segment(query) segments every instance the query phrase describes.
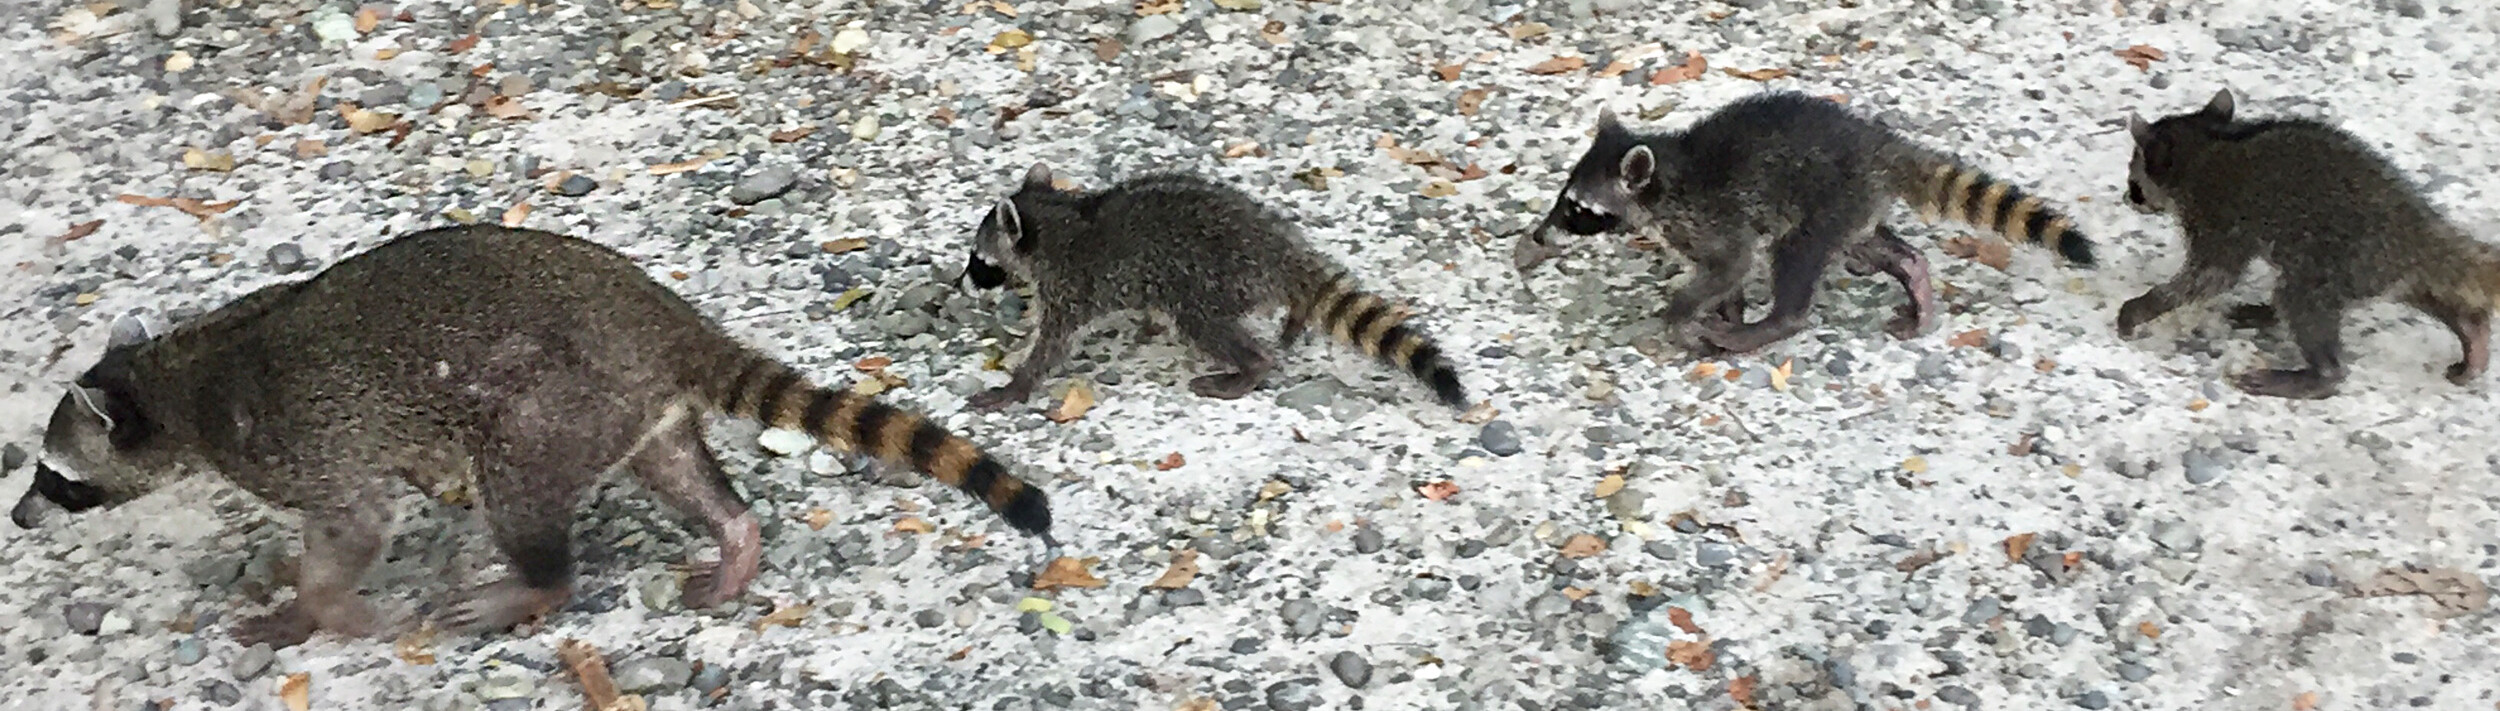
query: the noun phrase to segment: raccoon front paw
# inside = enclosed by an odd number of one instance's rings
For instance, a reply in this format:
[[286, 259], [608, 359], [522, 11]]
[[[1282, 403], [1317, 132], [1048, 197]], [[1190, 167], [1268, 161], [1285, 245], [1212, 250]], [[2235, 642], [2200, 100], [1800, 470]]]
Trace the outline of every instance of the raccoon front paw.
[[2150, 301], [2150, 297], [2139, 297], [2123, 303], [2116, 325], [2116, 332], [2123, 339], [2133, 339], [2139, 336], [2139, 327], [2145, 323], [2160, 315], [2154, 303]]
[[1190, 388], [1196, 394], [1210, 398], [1228, 400], [1241, 398], [1257, 387], [1261, 381], [1258, 376], [1246, 373], [1224, 373], [1200, 376], [1190, 380]]
[[257, 644], [265, 644], [273, 648], [286, 648], [306, 642], [318, 628], [317, 622], [292, 601], [267, 614], [246, 618], [234, 624], [231, 629], [232, 636], [237, 643], [247, 647]]
[[1898, 340], [1912, 340], [1926, 333], [1932, 326], [1930, 313], [1915, 306], [1904, 306], [1899, 308], [1895, 317], [1889, 320], [1885, 326], [1885, 332]]
[[2290, 370], [2271, 369], [2251, 371], [2233, 379], [2236, 388], [2249, 394], [2296, 399], [2320, 399], [2335, 395], [2339, 383], [2312, 370]]
[[1025, 388], [1016, 388], [1011, 386], [991, 389], [976, 394], [967, 399], [967, 405], [972, 408], [984, 411], [997, 411], [1010, 404], [1024, 400], [1031, 393]]
[[451, 630], [474, 633], [499, 631], [512, 628], [551, 611], [569, 597], [570, 590], [566, 588], [535, 589], [512, 579], [478, 588], [449, 609], [439, 621], [439, 626]]
[[2470, 385], [2479, 378], [2485, 369], [2482, 365], [2469, 360], [2452, 364], [2445, 371], [2447, 380], [2456, 385]]

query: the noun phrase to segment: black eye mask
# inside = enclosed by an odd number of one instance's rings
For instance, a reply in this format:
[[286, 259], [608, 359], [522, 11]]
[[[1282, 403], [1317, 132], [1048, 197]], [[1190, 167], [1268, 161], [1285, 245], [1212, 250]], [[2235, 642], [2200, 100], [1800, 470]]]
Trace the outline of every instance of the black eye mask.
[[69, 480], [47, 465], [38, 462], [31, 490], [69, 512], [78, 512], [94, 508], [105, 503], [106, 498], [103, 490], [87, 483]]
[[992, 289], [1003, 285], [1008, 277], [1006, 271], [983, 260], [975, 254], [969, 257], [964, 273], [977, 289]]
[[1612, 231], [1621, 225], [1620, 216], [1604, 214], [1589, 210], [1578, 202], [1567, 197], [1559, 197], [1548, 217], [1549, 223], [1575, 235], [1587, 236]]

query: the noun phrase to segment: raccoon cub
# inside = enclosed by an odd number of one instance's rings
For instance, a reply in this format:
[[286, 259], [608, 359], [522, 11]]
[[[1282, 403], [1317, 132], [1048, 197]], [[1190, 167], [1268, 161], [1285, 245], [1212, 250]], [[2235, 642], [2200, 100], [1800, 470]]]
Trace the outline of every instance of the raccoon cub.
[[[1886, 331], [1905, 340], [1928, 330], [1934, 318], [1935, 300], [1925, 257], [1882, 222], [1893, 199], [1908, 200], [1930, 221], [1943, 217], [1985, 228], [2016, 241], [2043, 244], [2080, 266], [2093, 263], [2092, 244], [2062, 215], [2033, 196], [1946, 155], [1925, 149], [1831, 101], [1792, 92], [1772, 92], [1738, 100], [1678, 132], [1640, 133], [1624, 127], [1610, 110], [1601, 114], [1594, 143], [1578, 162], [1550, 212], [1517, 248], [1517, 266], [1531, 268], [1550, 250], [1545, 230], [1554, 227], [1575, 235], [1653, 229], [1697, 266], [1694, 278], [1669, 299], [1661, 314], [1671, 326], [1683, 326], [1707, 309], [1722, 323], [1697, 327], [1698, 350], [1750, 351], [1777, 341], [1804, 328], [1817, 283], [1835, 252], [1853, 274], [1887, 273], [1899, 282], [1910, 298]], [[1774, 301], [1762, 321], [1743, 322], [1742, 281], [1756, 257], [1768, 248]]]
[[991, 410], [1028, 397], [1044, 375], [1061, 363], [1079, 330], [1100, 316], [1127, 309], [1167, 314], [1181, 337], [1229, 370], [1192, 379], [1191, 390], [1207, 397], [1234, 399], [1257, 387], [1273, 365], [1273, 357], [1242, 323], [1252, 311], [1280, 304], [1286, 307], [1279, 343], [1289, 345], [1313, 324], [1426, 382], [1441, 402], [1457, 409], [1467, 406], [1465, 392], [1439, 347], [1406, 323], [1407, 311], [1361, 289], [1349, 274], [1307, 245], [1286, 218], [1238, 190], [1193, 175], [1147, 174], [1094, 193], [1055, 190], [1049, 167], [1037, 163], [1026, 173], [1021, 189], [996, 204], [978, 227], [965, 274], [981, 289], [999, 286], [1012, 276], [1031, 285], [1039, 324], [1008, 385], [975, 395], [972, 406]]
[[684, 599], [692, 608], [715, 605], [740, 595], [758, 570], [759, 526], [702, 439], [706, 413], [747, 417], [910, 466], [978, 497], [1015, 527], [1048, 538], [1050, 515], [1045, 496], [968, 442], [923, 418], [842, 389], [819, 388], [786, 364], [739, 344], [623, 255], [587, 241], [538, 231], [457, 226], [412, 233], [337, 263], [308, 280], [265, 287], [160, 337], [116, 326], [117, 342], [64, 394], [51, 417], [34, 486], [13, 509], [12, 521], [30, 529], [55, 513], [109, 506], [139, 497], [193, 470], [213, 470], [268, 502], [302, 512], [304, 547], [294, 601], [234, 629], [245, 643], [294, 644], [321, 630], [366, 637], [388, 631], [358, 591], [358, 582], [390, 537], [393, 502], [405, 482], [433, 495], [475, 500], [516, 578], [481, 588], [447, 615], [448, 626], [482, 631], [505, 628], [553, 608], [569, 597], [574, 567], [569, 535], [579, 495], [607, 470], [623, 466], [673, 509], [702, 522], [721, 549], [720, 560], [686, 583]]
[[2128, 119], [2134, 145], [2126, 198], [2141, 212], [2174, 214], [2186, 241], [2186, 265], [2176, 276], [2123, 305], [2116, 325], [2120, 335], [2132, 338], [2143, 324], [2181, 306], [2205, 300], [2235, 285], [2251, 260], [2263, 258], [2280, 272], [2271, 304], [2234, 308], [2233, 319], [2246, 325], [2267, 325], [2279, 312], [2308, 368], [2255, 370], [2234, 380], [2244, 392], [2294, 398], [2322, 398], [2333, 394], [2347, 374], [2339, 341], [2343, 312], [2364, 301], [2389, 294], [2441, 321], [2462, 342], [2462, 359], [2447, 369], [2447, 378], [2461, 385], [2477, 378], [2488, 365], [2491, 312], [2500, 305], [2500, 247], [2479, 242], [2445, 219], [2389, 161], [2357, 138], [2335, 127], [2305, 119], [2236, 120], [2233, 94], [2224, 89], [2197, 112], [2166, 117], [2149, 124], [2135, 114]]

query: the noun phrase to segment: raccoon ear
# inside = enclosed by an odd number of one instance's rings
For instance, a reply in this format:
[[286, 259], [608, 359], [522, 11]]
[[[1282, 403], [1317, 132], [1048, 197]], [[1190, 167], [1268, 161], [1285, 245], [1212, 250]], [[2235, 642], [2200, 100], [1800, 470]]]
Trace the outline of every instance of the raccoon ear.
[[2217, 92], [2203, 109], [2203, 113], [2214, 118], [2225, 121], [2231, 120], [2235, 111], [2235, 98], [2229, 89], [2225, 88]]
[[1619, 133], [1625, 130], [1616, 113], [1609, 107], [1603, 107], [1598, 118], [1597, 129], [1600, 134]]
[[2152, 127], [2138, 114], [2131, 111], [2126, 123], [2129, 132], [2136, 143], [2143, 144], [2150, 143], [2153, 137]]
[[1012, 199], [1001, 199], [993, 209], [992, 216], [1000, 242], [1011, 245], [1013, 250], [1019, 252], [1027, 251], [1030, 246], [1030, 238], [1023, 226], [1020, 211]]
[[1044, 162], [1037, 162], [1028, 169], [1023, 179], [1024, 186], [1029, 189], [1049, 189], [1052, 185], [1054, 179], [1051, 169]]
[[1648, 145], [1636, 145], [1624, 155], [1619, 164], [1619, 174], [1626, 187], [1635, 190], [1645, 188], [1656, 179], [1657, 162], [1654, 153]]

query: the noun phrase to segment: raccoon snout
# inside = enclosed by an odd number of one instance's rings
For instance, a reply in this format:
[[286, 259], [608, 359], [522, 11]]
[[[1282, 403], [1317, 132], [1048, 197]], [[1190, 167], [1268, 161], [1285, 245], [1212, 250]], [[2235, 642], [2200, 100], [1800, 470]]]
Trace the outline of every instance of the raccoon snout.
[[30, 489], [13, 508], [10, 517], [11, 523], [23, 530], [30, 530], [38, 527], [54, 515], [62, 512], [62, 508]]
[[1005, 284], [1007, 275], [1004, 269], [990, 264], [980, 258], [976, 255], [969, 256], [962, 278], [969, 279], [976, 289], [993, 289]]

